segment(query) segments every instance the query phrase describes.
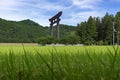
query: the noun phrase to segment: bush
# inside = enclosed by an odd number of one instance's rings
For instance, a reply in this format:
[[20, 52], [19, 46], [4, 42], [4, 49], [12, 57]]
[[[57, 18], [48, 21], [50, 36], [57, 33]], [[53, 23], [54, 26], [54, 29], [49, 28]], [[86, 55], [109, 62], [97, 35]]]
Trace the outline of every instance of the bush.
[[68, 36], [64, 38], [63, 37], [60, 41], [60, 43], [65, 44], [73, 44], [71, 45], [76, 44], [80, 43], [80, 41], [79, 37], [74, 35], [69, 35], [71, 36]]
[[43, 37], [39, 38], [37, 42], [42, 45], [55, 43], [57, 42], [57, 39], [55, 37], [47, 36], [48, 37]]
[[38, 43], [42, 45], [55, 43], [56, 45], [56, 43], [65, 44], [73, 44], [71, 45], [80, 43], [80, 41], [79, 37], [74, 35], [69, 35], [71, 36], [68, 36], [59, 40], [58, 40], [54, 37], [49, 36], [45, 37], [42, 37], [37, 40]]
[[103, 40], [100, 40], [98, 43], [98, 45], [103, 45], [104, 44]]

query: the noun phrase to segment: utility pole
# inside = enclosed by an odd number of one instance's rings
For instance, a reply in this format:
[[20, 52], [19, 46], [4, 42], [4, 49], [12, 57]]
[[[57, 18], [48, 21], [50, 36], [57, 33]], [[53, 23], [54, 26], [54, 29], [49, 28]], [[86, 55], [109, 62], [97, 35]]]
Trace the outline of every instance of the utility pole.
[[115, 44], [115, 32], [116, 34], [116, 42], [118, 46], [120, 42], [119, 43], [119, 39], [120, 31], [115, 29], [115, 22], [113, 22], [113, 40], [112, 41], [114, 46]]
[[114, 26], [115, 22], [113, 22], [113, 46], [115, 43], [115, 27]]
[[117, 43], [119, 46], [119, 36], [120, 32], [118, 30], [117, 35]]

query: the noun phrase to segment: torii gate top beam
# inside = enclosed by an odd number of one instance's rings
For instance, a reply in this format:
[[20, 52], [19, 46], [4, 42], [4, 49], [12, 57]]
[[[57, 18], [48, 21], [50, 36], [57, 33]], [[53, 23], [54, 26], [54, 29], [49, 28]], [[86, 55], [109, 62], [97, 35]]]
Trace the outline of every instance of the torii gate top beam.
[[62, 15], [62, 11], [59, 12], [54, 16], [48, 20], [51, 22], [56, 19], [60, 19], [58, 18]]

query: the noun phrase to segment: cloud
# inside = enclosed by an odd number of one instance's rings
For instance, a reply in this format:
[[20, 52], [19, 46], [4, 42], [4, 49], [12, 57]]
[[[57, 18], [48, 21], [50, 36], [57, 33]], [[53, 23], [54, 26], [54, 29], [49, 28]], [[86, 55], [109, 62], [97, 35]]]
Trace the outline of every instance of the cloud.
[[71, 25], [76, 25], [81, 22], [83, 21], [87, 21], [87, 20], [90, 16], [95, 17], [99, 17], [97, 16], [102, 17], [103, 17], [105, 13], [106, 12], [100, 11], [102, 12], [94, 11], [85, 11], [87, 12], [82, 12], [74, 13], [74, 12], [69, 14], [69, 16], [70, 16], [72, 17], [68, 19], [64, 19], [60, 22], [65, 23], [67, 23]]
[[[51, 2], [51, 4], [47, 2], [45, 2], [45, 4], [40, 7], [41, 4], [38, 4], [37, 6], [44, 9], [53, 11], [57, 11], [62, 10], [63, 12], [61, 23], [65, 23], [64, 24], [66, 23], [71, 25], [75, 25], [80, 22], [88, 19], [89, 16], [103, 16], [102, 11], [100, 12], [96, 9], [100, 8], [97, 6], [99, 1], [100, 2], [103, 0], [92, 0], [94, 1], [88, 0], [66, 0], [66, 2], [67, 2], [72, 5], [66, 6], [62, 6], [65, 4], [65, 0], [61, 6], [60, 2], [53, 4]], [[86, 9], [85, 11], [81, 11], [85, 9]], [[49, 17], [52, 16], [51, 14]], [[67, 17], [68, 16], [70, 17]]]
[[[46, 23], [47, 26], [48, 24], [48, 22], [47, 20], [51, 17], [57, 12], [61, 10], [64, 11], [62, 10], [67, 10], [69, 7], [58, 5], [59, 3], [58, 1], [55, 5], [55, 3], [51, 3], [45, 0], [27, 0], [29, 1], [23, 0], [9, 0], [9, 3], [8, 0], [1, 0], [0, 4], [1, 8], [0, 6], [0, 13], [1, 11], [0, 16], [2, 18], [13, 20], [20, 20], [28, 18], [35, 20], [41, 24], [43, 24], [43, 21], [47, 21], [47, 22], [44, 22], [44, 26], [45, 24]], [[50, 13], [52, 14], [49, 14]]]
[[75, 25], [80, 22], [88, 19], [89, 16], [101, 16], [99, 17], [103, 16], [106, 10], [102, 8], [104, 8], [104, 5], [103, 7], [99, 6], [102, 2], [104, 0], [91, 0], [93, 1], [89, 0], [8, 0], [10, 1], [6, 0], [1, 0], [0, 5], [1, 6], [0, 9], [0, 18], [2, 18], [6, 19], [20, 21], [18, 20], [28, 19], [28, 18], [33, 20], [37, 22], [42, 25], [47, 26], [45, 25], [49, 26], [49, 22], [48, 19], [55, 15], [58, 11], [63, 11], [63, 13], [61, 17], [61, 22], [59, 23], [66, 24]]
[[79, 7], [80, 8], [84, 8], [95, 9], [98, 3], [99, 3], [103, 0], [91, 0], [93, 1], [89, 0], [72, 0], [73, 4], [74, 5]]
[[[105, 11], [101, 10], [101, 7], [99, 7], [100, 2], [102, 2], [102, 0], [91, 0], [93, 1], [89, 0], [72, 0], [73, 4], [72, 2], [72, 6], [70, 10], [69, 11], [68, 9], [70, 18], [66, 19], [65, 19], [61, 22], [66, 23], [68, 23], [72, 25], [77, 25], [77, 23], [84, 21], [85, 21], [90, 17], [88, 16], [98, 17], [98, 16], [102, 17], [104, 15]], [[65, 16], [68, 16], [66, 13]], [[102, 11], [99, 11], [100, 10]]]
[[6, 7], [10, 7], [14, 5], [15, 5], [15, 4], [14, 0], [11, 0], [9, 3], [8, 0], [1, 0], [0, 4], [3, 8], [3, 6]]

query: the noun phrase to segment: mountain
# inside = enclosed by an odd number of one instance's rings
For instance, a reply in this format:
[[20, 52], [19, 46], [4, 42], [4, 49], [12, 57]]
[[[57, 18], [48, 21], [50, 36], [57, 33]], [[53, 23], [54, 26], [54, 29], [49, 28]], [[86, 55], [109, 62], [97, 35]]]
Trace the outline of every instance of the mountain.
[[[43, 37], [44, 36], [48, 36], [50, 31], [50, 28], [48, 27], [44, 27], [33, 21], [29, 19], [20, 21], [13, 21], [2, 19], [0, 17], [0, 42], [14, 42], [12, 43], [17, 42], [30, 42], [28, 43], [32, 42], [30, 43], [36, 42], [37, 38]], [[76, 28], [75, 26], [72, 26], [60, 24], [60, 30], [61, 38], [65, 37], [75, 32]], [[54, 25], [54, 33], [56, 32], [55, 28], [56, 29]]]

